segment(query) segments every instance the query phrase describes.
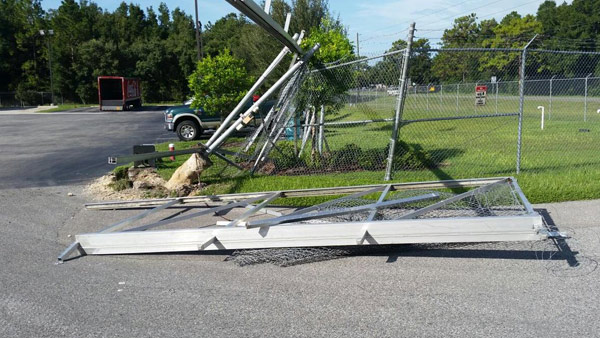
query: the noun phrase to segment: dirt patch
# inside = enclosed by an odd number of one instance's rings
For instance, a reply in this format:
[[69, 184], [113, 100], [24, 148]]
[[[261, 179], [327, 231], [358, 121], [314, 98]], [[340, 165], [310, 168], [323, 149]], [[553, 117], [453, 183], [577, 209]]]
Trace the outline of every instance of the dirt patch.
[[194, 196], [200, 194], [207, 185], [202, 183], [180, 185], [173, 189], [168, 189], [165, 187], [167, 183], [157, 172], [155, 168], [138, 168], [130, 167], [103, 176], [95, 180], [85, 188], [85, 192], [95, 200], [132, 200], [152, 198], [181, 197]]
[[96, 200], [129, 200], [142, 199], [147, 192], [131, 188], [117, 191], [111, 186], [116, 182], [116, 178], [114, 174], [107, 174], [95, 180], [85, 188], [85, 192], [92, 196]]

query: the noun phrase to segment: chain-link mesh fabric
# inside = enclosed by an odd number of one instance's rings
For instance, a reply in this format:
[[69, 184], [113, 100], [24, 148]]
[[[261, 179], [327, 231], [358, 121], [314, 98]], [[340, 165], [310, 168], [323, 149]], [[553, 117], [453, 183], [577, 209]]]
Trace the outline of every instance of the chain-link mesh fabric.
[[[495, 183], [490, 189], [479, 189], [463, 198], [415, 217], [417, 219], [465, 217], [523, 216], [528, 213], [514, 188], [509, 182]], [[384, 246], [378, 245], [373, 248], [369, 246], [347, 247], [321, 247], [264, 249], [250, 250], [237, 250], [227, 259], [241, 266], [266, 263], [282, 266], [288, 266], [328, 260], [347, 256], [371, 254], [384, 251], [397, 250], [398, 246]], [[370, 216], [374, 220], [392, 220], [400, 218], [430, 205], [460, 194], [466, 194], [466, 191], [453, 191], [438, 189], [425, 190], [420, 189], [389, 192], [384, 201], [398, 200], [433, 193], [439, 194], [438, 198], [372, 210], [348, 213], [343, 215], [306, 220], [300, 223], [312, 224], [345, 222], [365, 222]], [[351, 198], [346, 197], [335, 203], [324, 203], [322, 208], [317, 208], [309, 213], [316, 214], [322, 212], [368, 205], [376, 202], [379, 193], [374, 193], [365, 197]]]
[[[575, 176], [591, 171], [598, 173], [600, 141], [600, 97], [600, 54], [533, 50], [526, 52], [525, 72], [521, 71], [522, 51], [485, 49], [439, 49], [435, 50], [413, 50], [411, 54], [397, 143], [392, 159], [392, 178], [397, 181], [417, 181], [515, 175], [519, 159], [521, 173]], [[259, 130], [247, 138], [239, 152], [245, 155], [243, 166], [258, 174], [283, 175], [341, 174], [350, 177], [383, 178], [389, 157], [390, 141], [400, 94], [404, 50], [388, 54], [311, 70], [303, 68], [284, 86], [278, 98], [277, 107]], [[521, 140], [519, 141], [519, 117], [522, 102], [522, 111]], [[544, 111], [544, 130], [542, 126], [542, 107]], [[518, 154], [519, 142], [521, 147], [520, 160]], [[520, 84], [524, 83], [521, 97]]]

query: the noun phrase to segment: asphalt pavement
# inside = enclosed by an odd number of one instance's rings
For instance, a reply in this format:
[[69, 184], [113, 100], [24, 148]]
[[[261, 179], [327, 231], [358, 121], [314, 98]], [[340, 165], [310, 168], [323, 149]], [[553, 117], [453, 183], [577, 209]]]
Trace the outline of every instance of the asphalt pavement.
[[163, 107], [151, 107], [139, 111], [101, 112], [96, 108], [81, 108], [61, 113], [33, 113], [21, 114], [15, 110], [0, 111], [0, 189], [7, 188], [50, 186], [85, 182], [111, 170], [114, 166], [107, 163], [108, 156], [131, 154], [133, 145], [140, 144], [162, 142], [176, 139], [176, 135], [163, 129]]
[[0, 258], [0, 337], [396, 337], [597, 337], [600, 330], [600, 269], [600, 201], [570, 202], [535, 206], [550, 222], [573, 237], [563, 242], [492, 243], [426, 246], [397, 246], [356, 256], [283, 268], [268, 264], [241, 267], [226, 259], [230, 253], [197, 253], [142, 255], [86, 256], [56, 265], [56, 256], [72, 241], [74, 234], [98, 230], [139, 210], [100, 211], [84, 210], [83, 203], [91, 201], [80, 183], [110, 169], [104, 162], [107, 156], [130, 151], [130, 144], [154, 142], [157, 138], [171, 136], [162, 132], [159, 111], [127, 115], [34, 116], [0, 117], [0, 187]]

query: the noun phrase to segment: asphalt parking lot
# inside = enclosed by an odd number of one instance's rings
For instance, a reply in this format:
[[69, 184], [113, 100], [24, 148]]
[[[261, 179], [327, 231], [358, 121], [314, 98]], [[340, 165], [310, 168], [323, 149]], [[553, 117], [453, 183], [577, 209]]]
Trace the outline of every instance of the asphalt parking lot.
[[[0, 160], [0, 272], [0, 337], [261, 337], [266, 336], [325, 337], [597, 337], [600, 330], [600, 269], [600, 201], [571, 202], [535, 206], [552, 223], [573, 237], [557, 246], [553, 242], [499, 243], [431, 246], [397, 246], [387, 251], [283, 268], [269, 264], [240, 267], [226, 259], [230, 253], [150, 255], [86, 256], [57, 265], [56, 258], [77, 233], [98, 230], [110, 223], [131, 215], [134, 211], [86, 211], [82, 205], [92, 198], [84, 193], [82, 184], [112, 168], [104, 163], [107, 156], [131, 151], [129, 144], [146, 143], [175, 135], [162, 131], [160, 110], [132, 115], [75, 115], [0, 117], [0, 144], [3, 155]], [[30, 133], [25, 126], [35, 127]]]
[[107, 163], [107, 157], [122, 154], [130, 154], [134, 144], [162, 142], [176, 138], [176, 134], [163, 130], [163, 107], [150, 107], [140, 111], [120, 112], [101, 112], [96, 108], [82, 108], [63, 113], [41, 113], [20, 115], [14, 111], [0, 111], [0, 148], [2, 152], [0, 159], [0, 188], [30, 187], [80, 183], [101, 175], [114, 167]]

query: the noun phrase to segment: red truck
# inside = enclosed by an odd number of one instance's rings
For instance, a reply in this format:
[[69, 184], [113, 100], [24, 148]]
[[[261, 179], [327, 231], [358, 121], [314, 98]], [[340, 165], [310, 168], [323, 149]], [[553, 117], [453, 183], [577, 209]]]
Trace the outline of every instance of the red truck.
[[128, 110], [131, 108], [137, 108], [141, 107], [141, 91], [140, 80], [135, 78], [129, 78], [114, 76], [100, 76], [98, 79], [98, 93], [100, 108], [100, 110]]

